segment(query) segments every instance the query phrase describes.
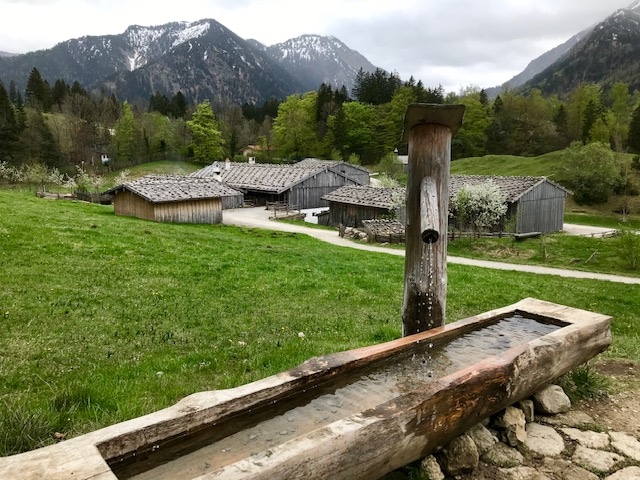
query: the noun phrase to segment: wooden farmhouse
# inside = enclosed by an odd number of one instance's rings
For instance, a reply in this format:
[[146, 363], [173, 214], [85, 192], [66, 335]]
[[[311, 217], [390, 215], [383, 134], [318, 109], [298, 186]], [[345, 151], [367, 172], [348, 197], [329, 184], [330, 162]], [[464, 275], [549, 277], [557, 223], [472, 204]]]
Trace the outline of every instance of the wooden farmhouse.
[[116, 215], [130, 216], [159, 222], [213, 224], [222, 222], [223, 199], [228, 205], [242, 206], [243, 202], [243, 194], [221, 183], [213, 178], [197, 178], [181, 176], [149, 175], [113, 188], [106, 193], [113, 195], [114, 210]]
[[406, 193], [404, 188], [387, 188], [368, 186], [344, 186], [322, 197], [329, 203], [329, 210], [327, 214], [318, 216], [319, 223], [326, 225], [337, 226], [341, 224], [347, 227], [361, 227], [364, 220], [394, 217], [399, 213], [395, 210], [404, 206]]
[[203, 178], [218, 178], [225, 184], [243, 193], [245, 202], [258, 206], [265, 205], [269, 202], [281, 202], [288, 205], [293, 209], [308, 209], [328, 206], [328, 202], [323, 200], [323, 196], [345, 185], [360, 185], [360, 180], [352, 178], [343, 173], [332, 170], [325, 165], [314, 164], [310, 165], [285, 165], [273, 164], [225, 162], [216, 162], [190, 175], [194, 177]]
[[511, 176], [486, 176], [452, 175], [450, 179], [450, 198], [455, 198], [462, 185], [476, 185], [491, 181], [495, 184], [504, 197], [508, 206], [508, 210], [502, 223], [503, 230], [519, 234], [536, 232], [547, 233], [562, 231], [564, 220], [564, 213], [566, 196], [571, 192], [558, 184], [549, 180], [545, 177]]

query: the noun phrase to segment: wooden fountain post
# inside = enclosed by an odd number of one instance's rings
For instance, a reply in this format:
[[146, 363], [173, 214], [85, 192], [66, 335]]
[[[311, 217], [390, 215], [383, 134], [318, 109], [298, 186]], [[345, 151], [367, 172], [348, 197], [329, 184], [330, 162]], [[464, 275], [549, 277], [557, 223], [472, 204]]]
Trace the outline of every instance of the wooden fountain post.
[[448, 215], [449, 199], [449, 184], [452, 138], [461, 125], [465, 109], [463, 105], [410, 104], [405, 114], [403, 141], [408, 141], [408, 176], [406, 196], [406, 245], [403, 314], [403, 337], [444, 325], [446, 308]]

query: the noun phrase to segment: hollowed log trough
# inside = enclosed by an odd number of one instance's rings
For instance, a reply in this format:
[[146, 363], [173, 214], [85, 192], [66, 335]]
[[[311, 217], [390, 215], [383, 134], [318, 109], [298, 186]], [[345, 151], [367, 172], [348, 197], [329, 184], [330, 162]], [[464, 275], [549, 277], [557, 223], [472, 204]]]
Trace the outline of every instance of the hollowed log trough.
[[[291, 370], [234, 389], [197, 393], [169, 408], [37, 450], [0, 459], [0, 478], [106, 480], [129, 478], [273, 479], [374, 479], [425, 456], [485, 418], [526, 397], [606, 349], [611, 343], [611, 317], [527, 298], [515, 304], [391, 342], [314, 358]], [[489, 328], [515, 313], [553, 330], [524, 342], [513, 341], [504, 333], [497, 334], [505, 349], [489, 347], [481, 359], [458, 369], [447, 359], [443, 375], [423, 376], [403, 384], [403, 373], [409, 373], [418, 358], [428, 363], [431, 350], [445, 349], [474, 332]], [[387, 377], [377, 372], [403, 364], [399, 371]], [[332, 404], [333, 395], [345, 390], [350, 394]], [[310, 413], [317, 412], [323, 421], [316, 421]]]

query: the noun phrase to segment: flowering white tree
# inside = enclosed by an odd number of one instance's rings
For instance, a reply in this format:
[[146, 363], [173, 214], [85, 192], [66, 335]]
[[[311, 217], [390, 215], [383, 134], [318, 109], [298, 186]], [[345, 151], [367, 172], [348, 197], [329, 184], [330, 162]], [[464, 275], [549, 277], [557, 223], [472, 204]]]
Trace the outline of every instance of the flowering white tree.
[[464, 184], [457, 193], [455, 197], [451, 202], [450, 211], [457, 219], [459, 226], [470, 226], [476, 234], [494, 227], [506, 213], [508, 208], [504, 197], [495, 183], [488, 179], [486, 182], [474, 185]]

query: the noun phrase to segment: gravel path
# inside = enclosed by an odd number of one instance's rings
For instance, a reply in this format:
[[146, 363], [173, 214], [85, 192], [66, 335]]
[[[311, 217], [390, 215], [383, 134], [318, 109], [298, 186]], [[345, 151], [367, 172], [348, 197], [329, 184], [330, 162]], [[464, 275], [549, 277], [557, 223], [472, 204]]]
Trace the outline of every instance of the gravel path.
[[[270, 220], [271, 212], [262, 207], [229, 210], [225, 210], [223, 216], [223, 223], [230, 225], [302, 233], [334, 245], [400, 256], [404, 256], [403, 250], [374, 246], [342, 238], [335, 231], [313, 228]], [[448, 256], [448, 263], [466, 265], [484, 268], [532, 273], [548, 275], [554, 275], [569, 278], [591, 279], [629, 284], [640, 284], [640, 278], [563, 269], [531, 265], [526, 265]], [[564, 230], [568, 233], [578, 235], [600, 236], [605, 233], [611, 232], [611, 229], [566, 224]]]

